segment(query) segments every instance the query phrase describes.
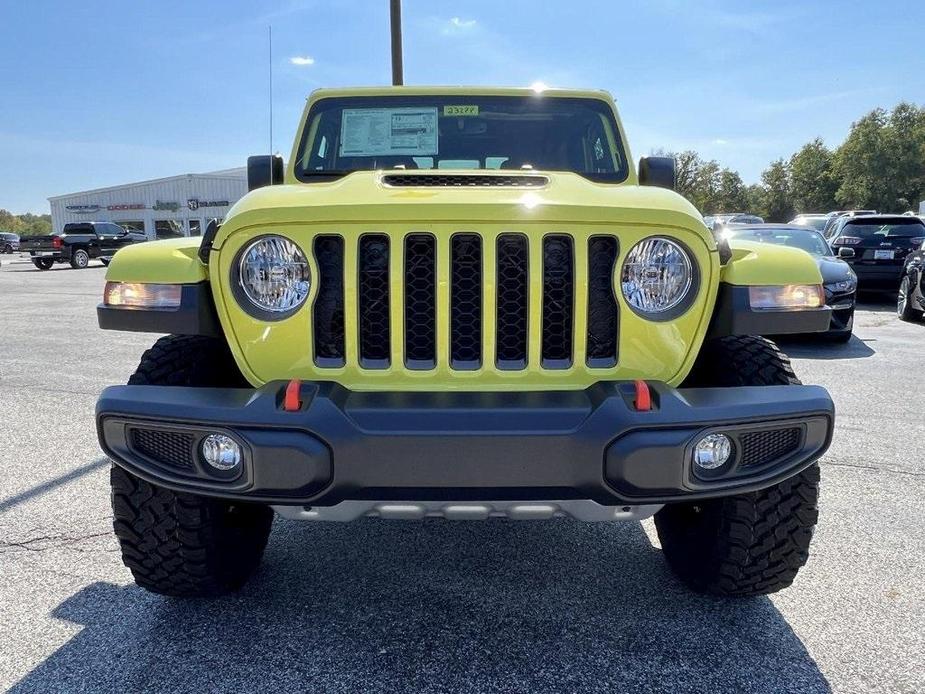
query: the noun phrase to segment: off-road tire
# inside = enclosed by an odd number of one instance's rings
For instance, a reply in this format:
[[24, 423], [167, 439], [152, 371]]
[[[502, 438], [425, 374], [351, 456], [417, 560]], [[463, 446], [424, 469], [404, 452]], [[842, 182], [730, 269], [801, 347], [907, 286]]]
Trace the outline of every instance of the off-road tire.
[[128, 380], [128, 385], [156, 385], [202, 387], [249, 387], [241, 374], [225, 341], [221, 339], [202, 336], [186, 336], [170, 335], [159, 339], [144, 353], [136, 370]]
[[922, 320], [923, 312], [914, 308], [912, 304], [911, 295], [914, 291], [910, 284], [909, 275], [904, 275], [900, 284], [897, 300], [897, 313], [899, 318], [904, 321], [910, 322]]
[[[179, 597], [212, 597], [236, 590], [244, 584], [259, 564], [271, 530], [273, 512], [268, 506], [240, 503], [169, 490], [148, 482], [117, 466], [113, 466], [111, 473], [112, 502], [115, 533], [120, 543], [123, 562], [131, 571], [138, 585], [156, 593]], [[198, 386], [230, 387], [246, 385], [224, 341], [200, 336], [169, 336], [160, 339], [144, 354], [136, 371], [129, 380], [130, 385]]]
[[51, 269], [55, 261], [51, 258], [33, 258], [32, 261], [33, 264], [37, 269], [45, 271]]
[[[671, 568], [682, 581], [697, 591], [727, 596], [751, 596], [772, 593], [789, 586], [807, 560], [812, 533], [818, 518], [817, 500], [820, 474], [818, 464], [814, 463], [803, 471], [774, 486], [754, 492], [705, 501], [668, 504], [655, 515], [655, 524], [664, 554]], [[704, 345], [695, 368], [685, 385], [726, 387], [799, 384], [787, 357], [768, 339], [752, 336], [734, 336], [710, 341]]]
[[70, 264], [73, 269], [84, 269], [89, 266], [90, 258], [88, 251], [82, 248], [76, 248], [72, 253], [70, 261]]

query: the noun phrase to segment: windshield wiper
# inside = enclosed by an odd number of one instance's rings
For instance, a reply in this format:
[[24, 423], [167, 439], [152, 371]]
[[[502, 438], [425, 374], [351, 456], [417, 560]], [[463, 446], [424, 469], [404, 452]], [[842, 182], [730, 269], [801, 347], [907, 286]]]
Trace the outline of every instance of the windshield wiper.
[[311, 177], [343, 177], [357, 170], [309, 170], [300, 172], [300, 177], [306, 178]]

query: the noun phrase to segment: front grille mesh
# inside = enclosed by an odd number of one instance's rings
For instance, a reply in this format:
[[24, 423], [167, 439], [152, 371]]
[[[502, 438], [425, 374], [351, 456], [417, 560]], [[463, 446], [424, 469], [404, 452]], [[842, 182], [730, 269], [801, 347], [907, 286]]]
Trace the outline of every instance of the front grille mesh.
[[151, 429], [130, 428], [129, 439], [131, 447], [137, 452], [157, 462], [183, 469], [193, 469], [193, 447], [197, 437], [189, 433]]
[[405, 342], [406, 364], [409, 368], [422, 369], [434, 368], [436, 361], [436, 307], [435, 238], [428, 234], [412, 234], [406, 237], [405, 250]]
[[[333, 233], [316, 236], [312, 247], [319, 276], [311, 323], [315, 365], [323, 369], [349, 366], [355, 362], [364, 369], [385, 369], [396, 365], [413, 370], [432, 370], [442, 364], [455, 371], [489, 368], [504, 372], [527, 369], [613, 368], [618, 362], [619, 318], [612, 280], [619, 249], [616, 237], [597, 235], [581, 238], [561, 232], [534, 239], [515, 231], [486, 236], [475, 232], [458, 232], [441, 238], [424, 231], [394, 235], [378, 232], [363, 233], [353, 239]], [[532, 274], [532, 284], [542, 296], [530, 296]], [[357, 263], [352, 274], [346, 263]]]
[[542, 325], [542, 359], [544, 368], [566, 368], [571, 365], [572, 349], [572, 328], [574, 309], [574, 268], [571, 238], [563, 235], [550, 235], [545, 238], [543, 244], [543, 302]]
[[588, 252], [588, 302], [587, 325], [587, 364], [591, 367], [605, 368], [615, 366], [617, 358], [617, 332], [618, 308], [614, 296], [614, 273], [618, 250], [617, 238], [606, 236], [596, 236], [589, 239]]
[[321, 366], [339, 367], [345, 364], [344, 305], [343, 261], [343, 239], [338, 236], [327, 235], [316, 237], [314, 244], [315, 256], [319, 271], [319, 286], [313, 313], [316, 363]]
[[389, 238], [383, 234], [369, 234], [361, 237], [359, 244], [358, 277], [359, 356], [361, 365], [367, 368], [388, 368], [390, 361], [390, 321]]
[[482, 252], [481, 237], [476, 234], [454, 234], [451, 243], [451, 278], [450, 301], [451, 326], [450, 345], [452, 366], [457, 369], [477, 369], [481, 363], [482, 323]]
[[497, 320], [496, 355], [498, 367], [504, 369], [517, 369], [524, 368], [527, 362], [528, 312], [528, 291], [529, 285], [528, 270], [529, 262], [527, 240], [525, 236], [517, 234], [507, 234], [499, 237], [497, 244]]
[[784, 428], [764, 431], [748, 432], [741, 435], [739, 441], [742, 449], [741, 458], [743, 467], [754, 467], [764, 465], [793, 453], [800, 447], [801, 431], [799, 427]]

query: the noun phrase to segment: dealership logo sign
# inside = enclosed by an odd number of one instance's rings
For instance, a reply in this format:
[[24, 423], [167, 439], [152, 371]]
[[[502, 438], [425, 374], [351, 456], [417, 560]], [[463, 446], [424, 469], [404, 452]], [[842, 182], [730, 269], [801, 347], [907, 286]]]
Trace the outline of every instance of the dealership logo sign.
[[143, 204], [117, 204], [107, 206], [107, 210], [112, 211], [135, 210], [145, 209], [146, 206]]
[[226, 200], [210, 201], [202, 201], [196, 198], [187, 200], [188, 208], [192, 211], [207, 207], [225, 207], [230, 205], [230, 202]]
[[179, 203], [175, 202], [165, 202], [159, 200], [158, 199], [151, 209], [157, 211], [169, 211], [174, 212], [178, 211], [180, 207]]
[[97, 212], [101, 209], [100, 205], [94, 204], [89, 204], [85, 205], [68, 205], [64, 208], [68, 211], [79, 213], [92, 213]]

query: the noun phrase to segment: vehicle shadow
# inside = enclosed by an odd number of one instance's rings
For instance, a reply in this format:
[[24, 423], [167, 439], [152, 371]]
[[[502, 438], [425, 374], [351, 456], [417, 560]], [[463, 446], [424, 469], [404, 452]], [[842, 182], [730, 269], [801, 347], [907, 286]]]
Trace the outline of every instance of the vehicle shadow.
[[872, 357], [877, 352], [867, 342], [853, 334], [847, 343], [839, 343], [815, 336], [780, 336], [774, 339], [779, 347], [790, 357], [821, 360], [848, 359], [858, 359]]
[[136, 587], [99, 583], [86, 587], [59, 606], [52, 615], [83, 626], [81, 631], [10, 690], [15, 693], [76, 690], [100, 692], [175, 691], [451, 692], [470, 691], [541, 692], [582, 691], [830, 692], [830, 687], [801, 642], [769, 599], [722, 600], [691, 594], [674, 579], [640, 524], [589, 524], [566, 520], [542, 522], [405, 522], [366, 520], [344, 525], [278, 521], [261, 572], [237, 595], [216, 600], [182, 601], [155, 597]]

